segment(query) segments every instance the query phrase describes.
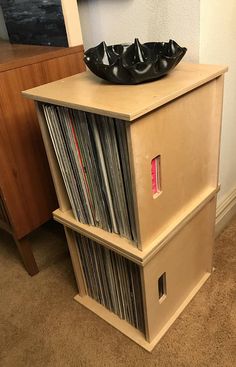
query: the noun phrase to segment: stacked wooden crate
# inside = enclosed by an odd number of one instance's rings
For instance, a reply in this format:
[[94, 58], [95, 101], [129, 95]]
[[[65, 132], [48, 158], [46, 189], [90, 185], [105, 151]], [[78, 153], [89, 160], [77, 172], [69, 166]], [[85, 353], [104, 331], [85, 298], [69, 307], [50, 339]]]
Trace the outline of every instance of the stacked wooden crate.
[[[54, 213], [54, 218], [64, 225], [79, 291], [76, 300], [97, 314], [150, 352], [162, 336], [211, 274], [213, 249], [216, 197], [218, 189], [218, 173], [223, 84], [223, 75], [227, 68], [214, 65], [198, 65], [181, 63], [173, 72], [158, 81], [134, 86], [111, 85], [94, 77], [90, 72], [84, 73], [23, 92], [26, 96], [35, 100], [42, 133], [53, 178], [60, 206]], [[129, 182], [129, 190], [124, 189], [127, 202], [132, 198], [133, 214], [129, 210], [129, 222], [133, 221], [136, 233], [134, 237], [121, 235], [111, 227], [109, 232], [98, 226], [84, 223], [75, 217], [71, 199], [63, 172], [58, 150], [61, 143], [65, 147], [68, 142], [60, 112], [67, 111], [70, 126], [82, 123], [79, 119], [71, 120], [71, 116], [77, 116], [78, 111], [83, 111], [87, 124], [94, 118], [100, 131], [100, 139], [103, 140], [103, 130], [106, 124], [120, 125], [125, 132], [122, 136], [124, 147], [127, 143], [128, 164], [122, 166], [123, 158], [122, 148], [119, 148], [119, 159], [124, 186]], [[61, 131], [60, 145], [51, 129], [57, 122], [44, 111], [53, 108], [57, 110], [56, 119]], [[108, 146], [104, 143], [102, 149], [108, 173], [109, 151]], [[121, 135], [116, 127], [114, 145], [119, 146]], [[124, 215], [115, 207], [114, 218]], [[83, 162], [84, 176], [88, 167]], [[70, 150], [77, 154], [72, 144]], [[101, 156], [97, 153], [99, 166]], [[78, 141], [82, 137], [77, 135]]]

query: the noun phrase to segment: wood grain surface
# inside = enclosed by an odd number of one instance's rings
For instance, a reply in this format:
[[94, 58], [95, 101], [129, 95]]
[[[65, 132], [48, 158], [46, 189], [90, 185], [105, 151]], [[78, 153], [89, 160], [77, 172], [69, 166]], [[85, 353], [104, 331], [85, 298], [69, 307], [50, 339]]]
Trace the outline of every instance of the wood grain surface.
[[[83, 52], [83, 46], [81, 45], [74, 47], [67, 48], [59, 47], [29, 45], [11, 44], [6, 41], [0, 40], [0, 72], [4, 71], [18, 67], [18, 68], [23, 66], [32, 64], [36, 62], [38, 63], [47, 60], [60, 57], [78, 53]], [[76, 69], [75, 73], [81, 72]], [[67, 75], [72, 75], [71, 73]]]
[[224, 73], [227, 69], [227, 67], [215, 65], [202, 65], [196, 64], [180, 63], [176, 68], [166, 76], [156, 81], [137, 85], [115, 85], [100, 79], [89, 72], [84, 73], [58, 81], [46, 86], [42, 86], [23, 92], [28, 97], [39, 101], [48, 102], [74, 108], [103, 115], [114, 117], [129, 121], [134, 120], [139, 117], [198, 87], [216, 78]]
[[17, 238], [21, 238], [43, 223], [51, 217], [51, 213], [57, 206], [57, 201], [42, 140], [39, 126], [33, 102], [28, 100], [22, 96], [21, 91], [25, 89], [41, 85], [85, 70], [83, 62], [82, 45], [71, 49], [58, 49], [46, 47], [42, 47], [42, 53], [40, 53], [41, 46], [14, 46], [5, 44], [1, 55], [0, 82], [1, 87], [0, 92], [0, 167], [1, 171], [0, 180], [0, 185], [14, 231]]

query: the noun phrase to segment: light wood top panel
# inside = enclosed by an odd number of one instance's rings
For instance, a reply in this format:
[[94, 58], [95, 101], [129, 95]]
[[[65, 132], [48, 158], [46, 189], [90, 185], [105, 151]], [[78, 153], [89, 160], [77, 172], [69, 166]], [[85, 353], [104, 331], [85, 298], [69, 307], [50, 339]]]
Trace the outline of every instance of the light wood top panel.
[[197, 87], [221, 75], [228, 70], [226, 66], [212, 65], [204, 65], [184, 63], [180, 63], [171, 73], [157, 81], [136, 85], [114, 85], [100, 79], [88, 71], [84, 73], [80, 74], [45, 85], [24, 91], [23, 94], [28, 97], [39, 101], [52, 103], [95, 113], [114, 117], [129, 121], [133, 120], [180, 96]]
[[207, 190], [190, 203], [189, 207], [186, 208], [181, 215], [175, 217], [171, 224], [164, 229], [160, 235], [159, 235], [142, 251], [135, 247], [126, 239], [116, 234], [105, 231], [99, 228], [78, 222], [74, 217], [72, 211], [62, 212], [59, 208], [53, 212], [53, 218], [60, 223], [85, 236], [116, 252], [141, 266], [143, 266], [152, 259], [154, 255], [164, 247], [191, 219], [213, 198], [219, 190], [219, 188], [214, 190], [210, 189]]

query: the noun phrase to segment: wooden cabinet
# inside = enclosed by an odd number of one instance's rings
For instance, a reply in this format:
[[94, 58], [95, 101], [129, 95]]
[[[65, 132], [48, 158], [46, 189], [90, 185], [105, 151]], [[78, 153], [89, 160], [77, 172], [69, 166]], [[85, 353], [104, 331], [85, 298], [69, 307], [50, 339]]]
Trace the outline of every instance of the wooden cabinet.
[[[75, 299], [115, 327], [150, 352], [153, 348], [211, 274], [216, 202], [216, 197], [218, 190], [218, 170], [223, 89], [223, 75], [227, 68], [214, 65], [198, 65], [181, 63], [169, 75], [155, 82], [132, 86], [112, 85], [96, 78], [89, 72], [25, 91], [26, 96], [35, 100], [42, 133], [60, 207], [54, 213], [54, 218], [64, 225], [79, 291]], [[137, 242], [95, 226], [82, 223], [75, 218], [71, 199], [65, 179], [66, 168], [62, 166], [58, 153], [62, 147], [73, 147], [72, 134], [66, 131], [66, 118], [64, 112], [60, 124], [48, 111], [65, 111], [61, 106], [65, 106], [69, 116], [83, 116], [69, 121], [67, 125], [76, 130], [76, 125], [84, 123], [84, 116], [87, 116], [88, 132], [93, 131], [93, 116], [104, 116], [94, 118], [102, 134], [102, 124], [122, 124], [124, 131], [122, 137], [127, 143], [128, 158], [126, 167], [122, 172], [125, 183], [130, 178], [132, 188], [129, 192], [133, 200], [134, 218], [137, 234]], [[61, 126], [62, 136], [58, 145], [52, 130], [56, 124]], [[157, 161], [158, 177], [158, 191], [153, 180], [153, 160]], [[104, 155], [110, 155], [111, 145], [105, 144], [102, 148]], [[120, 139], [119, 130], [115, 130], [116, 140]], [[118, 151], [120, 163], [124, 156]], [[114, 212], [118, 218], [123, 212]], [[83, 170], [87, 172], [86, 163]]]
[[36, 115], [33, 102], [25, 99], [21, 94], [22, 90], [43, 84], [84, 71], [85, 67], [83, 63], [83, 47], [61, 48], [21, 45], [12, 45], [7, 42], [0, 42], [0, 124], [0, 179], [1, 201], [1, 213], [7, 213], [7, 228], [1, 215], [0, 226], [8, 230], [14, 235], [27, 270], [32, 275], [38, 271], [31, 249], [26, 237], [32, 231], [51, 218], [51, 213], [57, 206], [57, 201]]

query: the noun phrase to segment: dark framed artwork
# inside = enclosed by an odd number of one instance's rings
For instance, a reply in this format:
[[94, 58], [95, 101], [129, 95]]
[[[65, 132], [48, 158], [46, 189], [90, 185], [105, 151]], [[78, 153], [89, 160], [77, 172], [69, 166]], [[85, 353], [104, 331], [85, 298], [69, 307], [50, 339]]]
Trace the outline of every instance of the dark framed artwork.
[[0, 5], [1, 5], [9, 37], [11, 43], [46, 45], [67, 47], [68, 43], [67, 38], [62, 8], [60, 0], [0, 0]]

